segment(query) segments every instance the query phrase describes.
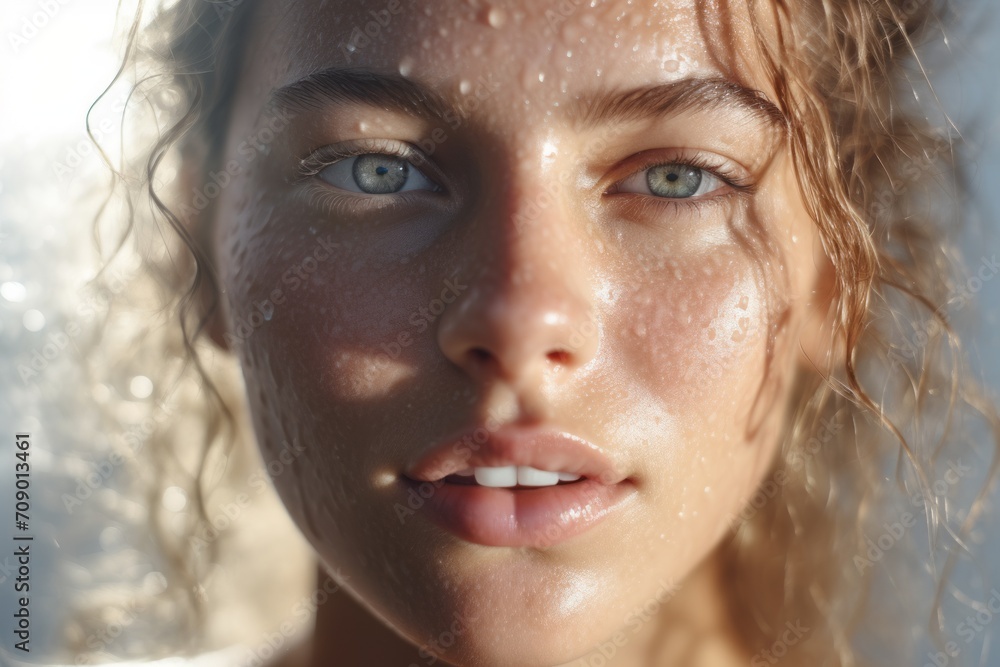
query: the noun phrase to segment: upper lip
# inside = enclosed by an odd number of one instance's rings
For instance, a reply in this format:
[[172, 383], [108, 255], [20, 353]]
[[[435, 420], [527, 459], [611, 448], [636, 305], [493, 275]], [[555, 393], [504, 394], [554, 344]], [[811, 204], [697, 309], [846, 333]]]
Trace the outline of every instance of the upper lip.
[[[537, 469], [577, 474], [609, 485], [619, 483], [627, 478], [600, 448], [584, 439], [564, 431], [535, 427], [504, 426], [491, 432], [484, 427], [469, 429], [446, 439], [431, 448], [429, 452], [406, 470], [405, 475], [413, 480], [434, 482], [469, 467], [529, 466]], [[484, 442], [483, 433], [488, 434]]]

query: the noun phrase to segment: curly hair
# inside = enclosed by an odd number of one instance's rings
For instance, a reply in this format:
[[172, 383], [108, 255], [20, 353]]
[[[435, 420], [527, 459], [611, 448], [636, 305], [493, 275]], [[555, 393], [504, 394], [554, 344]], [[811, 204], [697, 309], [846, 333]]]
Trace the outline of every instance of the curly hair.
[[[915, 648], [902, 611], [922, 610], [933, 641], [942, 647], [950, 635], [948, 605], [953, 573], [984, 510], [998, 462], [1000, 424], [995, 403], [970, 373], [952, 319], [973, 299], [956, 246], [966, 193], [953, 128], [933, 128], [913, 99], [916, 86], [929, 86], [918, 52], [920, 41], [941, 34], [953, 8], [932, 0], [727, 0], [748, 4], [756, 45], [788, 128], [786, 140], [804, 200], [835, 272], [830, 312], [829, 357], [796, 377], [780, 452], [763, 484], [733, 523], [722, 546], [731, 607], [746, 647], [758, 657], [779, 656], [777, 640], [788, 621], [810, 628], [809, 640], [780, 650], [812, 665], [911, 664]], [[191, 183], [175, 177], [181, 163], [205, 176], [219, 167], [245, 39], [257, 2], [240, 0], [175, 0], [160, 7], [139, 6], [127, 36], [125, 57], [113, 84], [128, 78], [134, 83], [126, 115], [141, 102], [153, 108], [157, 127], [151, 140], [115, 166], [112, 194], [127, 203], [126, 223], [110, 254], [139, 253], [147, 270], [133, 287], [157, 298], [165, 323], [139, 330], [128, 344], [151, 359], [168, 358], [156, 387], [184, 389], [177, 425], [155, 436], [150, 451], [149, 500], [157, 500], [168, 485], [187, 484], [196, 506], [181, 524], [163, 517], [159, 502], [149, 502], [152, 530], [169, 561], [168, 587], [158, 595], [182, 636], [199, 638], [205, 606], [198, 585], [226, 540], [202, 540], [208, 521], [207, 479], [215, 462], [233, 457], [225, 474], [252, 469], [235, 362], [210, 347], [207, 326], [219, 305], [217, 279], [204, 234], [207, 227], [178, 208]], [[876, 571], [891, 560], [893, 568], [912, 568], [913, 600], [882, 598], [875, 604]], [[955, 459], [985, 456], [989, 464], [955, 470]], [[873, 613], [887, 611], [899, 623], [862, 624]], [[211, 215], [212, 201], [204, 197], [194, 217]], [[73, 634], [80, 643], [89, 620], [82, 615]], [[887, 531], [893, 544], [909, 545], [890, 552], [881, 536]], [[178, 460], [183, 438], [191, 467]]]

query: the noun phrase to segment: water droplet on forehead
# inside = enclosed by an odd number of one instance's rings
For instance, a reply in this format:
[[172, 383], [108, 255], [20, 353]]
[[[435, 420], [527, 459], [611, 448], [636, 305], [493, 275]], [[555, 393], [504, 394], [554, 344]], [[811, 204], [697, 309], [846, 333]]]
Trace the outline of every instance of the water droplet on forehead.
[[487, 23], [494, 28], [501, 28], [506, 22], [507, 18], [506, 13], [503, 9], [497, 8], [491, 8], [487, 13]]
[[470, 93], [472, 89], [471, 83], [467, 80], [461, 80], [459, 84], [459, 91], [462, 95], [466, 95]]
[[400, 75], [405, 77], [409, 75], [412, 71], [414, 67], [414, 62], [412, 58], [408, 56], [404, 56], [400, 61], [398, 68]]

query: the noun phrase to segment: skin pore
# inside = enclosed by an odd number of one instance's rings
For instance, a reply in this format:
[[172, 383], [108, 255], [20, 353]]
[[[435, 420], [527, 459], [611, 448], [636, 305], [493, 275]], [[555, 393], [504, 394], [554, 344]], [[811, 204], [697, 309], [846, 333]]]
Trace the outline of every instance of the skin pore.
[[[292, 442], [306, 450], [273, 481], [290, 514], [344, 590], [318, 612], [311, 664], [431, 664], [414, 649], [450, 633], [436, 656], [459, 665], [574, 665], [618, 632], [623, 638], [610, 665], [746, 663], [751, 654], [739, 644], [714, 550], [765, 476], [775, 453], [794, 371], [826, 356], [814, 331], [827, 303], [816, 295], [828, 268], [799, 193], [770, 84], [756, 60], [745, 6], [694, 2], [406, 2], [302, 2], [260, 2], [255, 12], [221, 162], [239, 166], [209, 219], [224, 308], [212, 336], [241, 360], [254, 430], [266, 460]], [[419, 508], [405, 514], [404, 471], [448, 435], [488, 423], [553, 427], [595, 443], [625, 480], [625, 499], [588, 531], [551, 545], [509, 547], [474, 544], [436, 526]], [[359, 191], [358, 174], [376, 186], [401, 173], [399, 191], [375, 194]], [[240, 333], [237, 323], [256, 311], [266, 315], [263, 325]], [[357, 30], [378, 19], [381, 33], [359, 40]]]

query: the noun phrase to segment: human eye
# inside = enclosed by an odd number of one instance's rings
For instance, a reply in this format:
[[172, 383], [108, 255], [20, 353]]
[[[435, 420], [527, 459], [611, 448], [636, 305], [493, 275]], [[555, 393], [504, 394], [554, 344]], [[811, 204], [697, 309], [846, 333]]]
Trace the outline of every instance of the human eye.
[[613, 184], [606, 194], [634, 194], [668, 200], [688, 200], [691, 204], [749, 190], [750, 186], [745, 175], [739, 173], [739, 169], [721, 160], [715, 161], [699, 156], [679, 156], [659, 157], [654, 155], [642, 159], [638, 165], [629, 165], [629, 174]]
[[303, 177], [316, 179], [335, 189], [360, 195], [381, 196], [413, 191], [441, 192], [441, 188], [417, 167], [416, 163], [426, 163], [426, 159], [414, 148], [402, 142], [381, 140], [373, 141], [351, 142], [347, 144], [323, 147], [302, 161], [300, 168]]

